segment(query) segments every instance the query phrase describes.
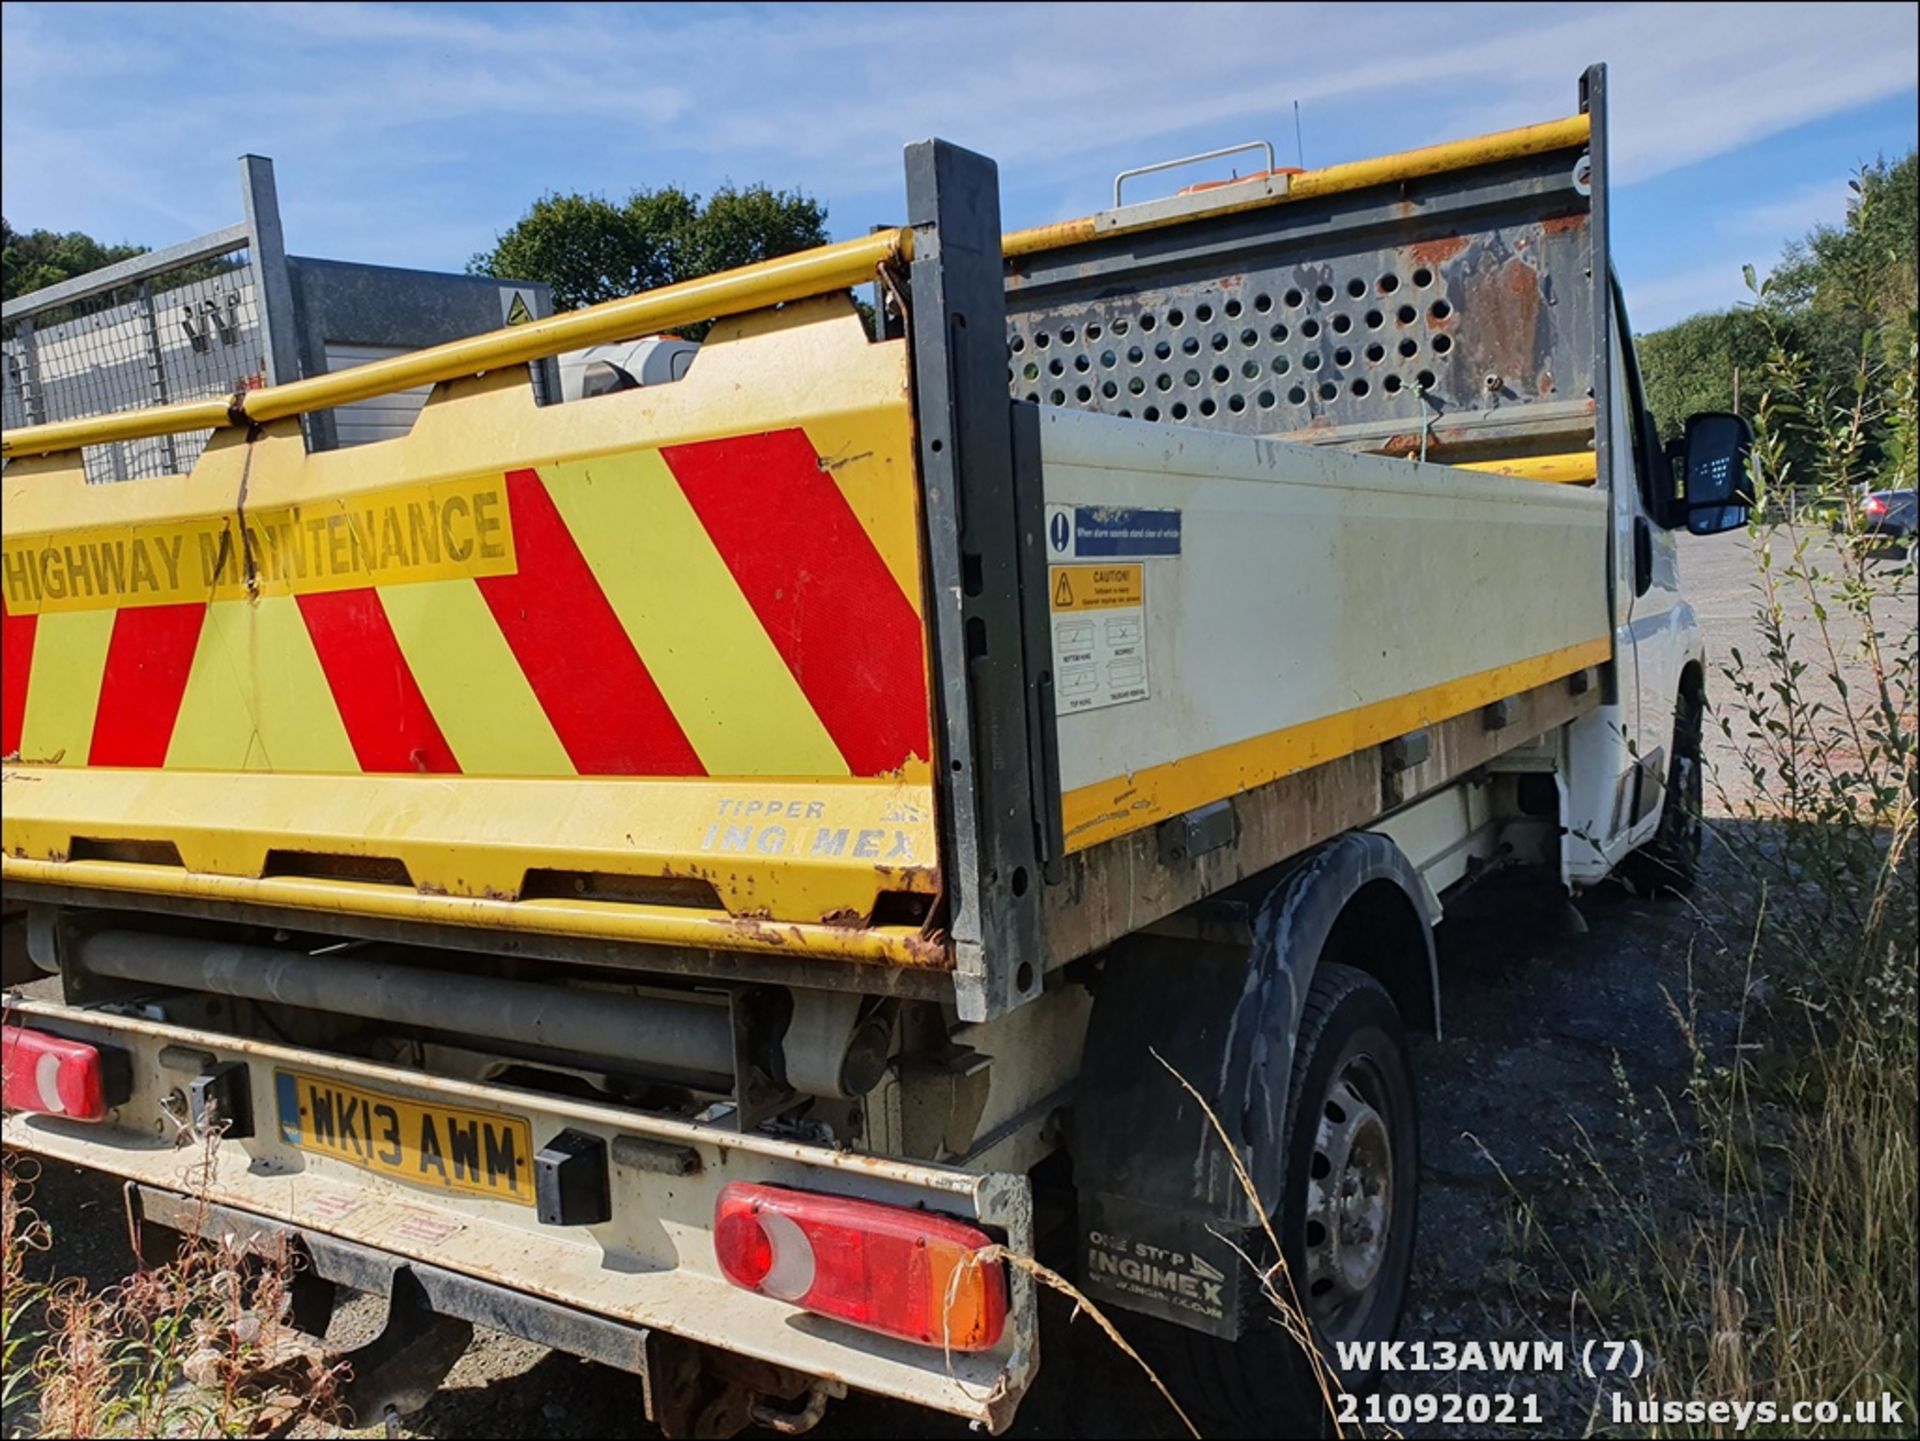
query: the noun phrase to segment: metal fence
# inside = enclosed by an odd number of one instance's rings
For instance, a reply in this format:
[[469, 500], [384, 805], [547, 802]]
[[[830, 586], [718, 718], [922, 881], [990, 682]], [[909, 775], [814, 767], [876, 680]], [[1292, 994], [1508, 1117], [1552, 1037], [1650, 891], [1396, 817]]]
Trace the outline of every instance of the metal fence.
[[[292, 309], [271, 162], [250, 155], [241, 160], [246, 219], [226, 229], [122, 262], [7, 302], [0, 323], [0, 408], [7, 428], [227, 395], [291, 378]], [[86, 448], [84, 460], [89, 482], [113, 481], [180, 472], [193, 467], [211, 431]]]
[[[5, 325], [5, 427], [114, 412], [183, 400], [213, 398], [265, 382], [258, 295], [248, 251], [242, 245], [165, 274], [134, 280]], [[85, 456], [89, 481], [118, 480], [183, 471], [194, 465], [210, 431], [90, 448]]]
[[[0, 314], [0, 402], [6, 429], [192, 400], [223, 399], [243, 389], [322, 374], [553, 313], [547, 285], [286, 255], [272, 167], [265, 157], [245, 156], [240, 161], [245, 220], [223, 230], [140, 256], [6, 302]], [[306, 416], [303, 429], [313, 450], [362, 443], [406, 433], [428, 396], [423, 388]], [[85, 472], [90, 483], [188, 472], [200, 457], [211, 431], [84, 448]], [[549, 404], [559, 396], [558, 370], [550, 359], [530, 366], [535, 403]]]

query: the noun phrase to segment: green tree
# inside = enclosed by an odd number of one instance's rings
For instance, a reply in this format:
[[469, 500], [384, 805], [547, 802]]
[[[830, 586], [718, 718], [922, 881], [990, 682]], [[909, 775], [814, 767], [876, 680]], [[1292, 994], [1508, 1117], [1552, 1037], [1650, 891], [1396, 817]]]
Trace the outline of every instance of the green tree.
[[1846, 334], [1899, 325], [1916, 307], [1916, 281], [1920, 276], [1920, 156], [1911, 151], [1898, 162], [1879, 161], [1863, 169], [1853, 183], [1846, 219], [1841, 226], [1819, 225], [1802, 240], [1790, 243], [1770, 279], [1769, 289], [1781, 305], [1827, 317]]
[[741, 190], [727, 184], [710, 197], [686, 235], [681, 279], [739, 267], [827, 243], [825, 207], [798, 192], [776, 192], [761, 184]]
[[1736, 394], [1743, 376], [1751, 382], [1771, 354], [1771, 339], [1766, 325], [1751, 308], [1699, 314], [1637, 340], [1637, 349], [1647, 401], [1663, 437], [1680, 434], [1688, 415], [1698, 412], [1736, 410]]
[[[1909, 354], [1915, 331], [1916, 281], [1920, 274], [1920, 170], [1914, 151], [1896, 162], [1878, 161], [1859, 172], [1843, 223], [1819, 226], [1785, 247], [1780, 261], [1748, 306], [1700, 314], [1637, 340], [1647, 398], [1663, 435], [1677, 435], [1687, 415], [1700, 410], [1738, 409], [1751, 416], [1763, 388], [1758, 378], [1778, 350], [1792, 351], [1807, 370], [1802, 389], [1845, 407], [1877, 365], [1898, 367]], [[1790, 474], [1806, 474], [1813, 458], [1796, 432], [1786, 443]], [[1889, 455], [1883, 427], [1869, 426], [1866, 453], [1870, 460]]]
[[556, 309], [572, 309], [826, 243], [826, 208], [802, 193], [756, 185], [741, 189], [728, 184], [706, 199], [672, 186], [634, 192], [620, 205], [598, 196], [549, 194], [536, 200], [523, 217], [499, 237], [492, 249], [474, 254], [467, 267], [470, 274], [546, 282], [552, 289]]
[[79, 231], [62, 233], [41, 229], [26, 232], [18, 231], [0, 217], [0, 282], [4, 289], [4, 298], [8, 300], [146, 252], [148, 247], [126, 244], [108, 246]]

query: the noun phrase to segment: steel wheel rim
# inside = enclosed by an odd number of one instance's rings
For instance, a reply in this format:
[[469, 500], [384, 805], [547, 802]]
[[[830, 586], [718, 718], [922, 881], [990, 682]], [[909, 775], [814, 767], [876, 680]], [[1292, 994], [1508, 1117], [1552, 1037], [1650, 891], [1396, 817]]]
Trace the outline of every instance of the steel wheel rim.
[[1383, 1271], [1391, 1243], [1394, 1201], [1392, 1133], [1384, 1110], [1384, 1087], [1376, 1067], [1364, 1056], [1348, 1060], [1331, 1084], [1316, 1119], [1315, 1143], [1310, 1163], [1305, 1214], [1306, 1305], [1312, 1319], [1323, 1333], [1338, 1335], [1358, 1322]]

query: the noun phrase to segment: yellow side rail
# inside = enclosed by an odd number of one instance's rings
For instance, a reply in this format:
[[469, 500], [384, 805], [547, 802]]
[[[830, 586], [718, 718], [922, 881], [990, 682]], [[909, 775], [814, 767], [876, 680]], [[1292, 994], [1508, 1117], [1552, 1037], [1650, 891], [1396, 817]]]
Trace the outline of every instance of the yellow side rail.
[[146, 438], [189, 430], [257, 424], [536, 360], [572, 349], [669, 330], [674, 327], [794, 301], [873, 280], [879, 265], [912, 257], [911, 230], [892, 229], [385, 359], [344, 371], [236, 394], [229, 399], [191, 402], [22, 428], [4, 434], [6, 458], [66, 451], [80, 446]]
[[1595, 453], [1590, 451], [1460, 463], [1457, 468], [1499, 474], [1549, 483], [1582, 485], [1594, 483], [1597, 474]]
[[[10, 458], [203, 429], [262, 423], [544, 358], [560, 352], [672, 329], [677, 326], [745, 312], [867, 282], [881, 265], [913, 258], [912, 231], [899, 227], [352, 368], [232, 396], [20, 428], [6, 433], [0, 452]], [[1587, 142], [1590, 118], [1580, 115], [1493, 134], [1294, 174], [1285, 194], [1237, 198], [1224, 186], [1221, 203], [1204, 214], [1227, 214], [1567, 148]], [[1098, 239], [1097, 218], [1090, 216], [1010, 233], [1003, 239], [1003, 254], [1010, 258]], [[1139, 228], [1183, 223], [1195, 217], [1189, 213], [1143, 223]]]

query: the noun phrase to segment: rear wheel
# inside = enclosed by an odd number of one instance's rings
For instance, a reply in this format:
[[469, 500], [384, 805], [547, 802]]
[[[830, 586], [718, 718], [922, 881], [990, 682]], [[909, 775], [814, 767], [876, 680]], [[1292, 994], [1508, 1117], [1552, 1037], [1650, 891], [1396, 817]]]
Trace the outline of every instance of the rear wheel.
[[[1407, 1287], [1413, 1245], [1418, 1164], [1418, 1136], [1412, 1073], [1400, 1017], [1390, 997], [1375, 979], [1349, 965], [1320, 965], [1307, 1000], [1296, 1041], [1284, 1137], [1286, 1167], [1280, 1204], [1271, 1218], [1288, 1266], [1273, 1284], [1281, 1298], [1296, 1299], [1325, 1363], [1328, 1389], [1364, 1390], [1374, 1376], [1339, 1367], [1336, 1342], [1391, 1340], [1397, 1329]], [[1329, 1422], [1321, 1378], [1290, 1330], [1265, 1302], [1258, 1302], [1239, 1342], [1229, 1342], [1183, 1330], [1173, 1342], [1169, 1386], [1208, 1435], [1300, 1434]]]

